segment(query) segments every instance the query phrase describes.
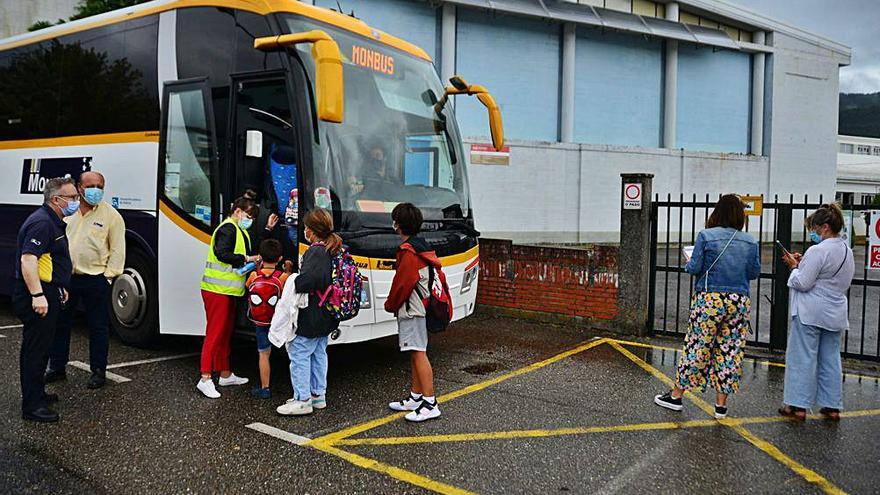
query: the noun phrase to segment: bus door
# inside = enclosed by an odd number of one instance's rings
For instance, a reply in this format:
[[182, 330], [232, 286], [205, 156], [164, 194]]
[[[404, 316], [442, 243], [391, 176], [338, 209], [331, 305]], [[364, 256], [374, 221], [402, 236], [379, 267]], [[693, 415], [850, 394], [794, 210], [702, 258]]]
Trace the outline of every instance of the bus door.
[[160, 134], [159, 175], [158, 279], [159, 293], [159, 325], [162, 333], [200, 335], [204, 333], [205, 319], [200, 292], [200, 284], [204, 271], [212, 230], [221, 220], [222, 201], [217, 184], [217, 150], [213, 116], [205, 80], [188, 80], [177, 82], [168, 82], [164, 85], [162, 122]]
[[[231, 186], [230, 194], [237, 197], [247, 188], [252, 188], [257, 192], [260, 210], [250, 232], [255, 244], [268, 236], [279, 240], [283, 247], [284, 257], [298, 264], [299, 192], [301, 161], [297, 144], [295, 124], [285, 76], [281, 73], [233, 76], [233, 96], [230, 133], [232, 148], [228, 164], [232, 166], [229, 175]], [[277, 214], [280, 219], [274, 231], [267, 234], [264, 227], [271, 212]]]

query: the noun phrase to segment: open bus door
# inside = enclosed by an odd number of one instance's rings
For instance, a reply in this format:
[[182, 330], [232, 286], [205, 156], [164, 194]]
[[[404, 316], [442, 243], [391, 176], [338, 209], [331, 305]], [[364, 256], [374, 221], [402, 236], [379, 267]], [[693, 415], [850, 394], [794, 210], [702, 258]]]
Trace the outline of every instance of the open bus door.
[[[230, 158], [227, 162], [228, 172], [223, 175], [230, 180], [228, 193], [230, 198], [239, 197], [247, 187], [254, 189], [258, 196], [259, 212], [249, 233], [253, 243], [254, 253], [258, 250], [260, 240], [271, 237], [281, 242], [285, 259], [293, 261], [295, 268], [298, 263], [299, 199], [299, 188], [302, 162], [297, 140], [295, 120], [288, 92], [287, 81], [283, 73], [262, 73], [243, 76], [233, 76], [233, 97], [229, 136], [231, 140]], [[270, 232], [265, 229], [269, 215], [274, 213], [280, 217], [274, 230]]]
[[159, 191], [158, 248], [159, 324], [162, 333], [170, 334], [203, 335], [206, 321], [199, 289], [204, 269], [212, 231], [222, 218], [224, 200], [218, 186], [217, 146], [213, 115], [206, 82], [202, 79], [164, 83], [163, 110], [159, 152]]

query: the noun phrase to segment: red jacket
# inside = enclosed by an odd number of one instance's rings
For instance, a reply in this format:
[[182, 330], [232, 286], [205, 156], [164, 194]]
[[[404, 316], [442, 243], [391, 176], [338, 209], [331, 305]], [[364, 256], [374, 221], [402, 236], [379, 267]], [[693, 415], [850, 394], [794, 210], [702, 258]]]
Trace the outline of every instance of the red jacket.
[[[421, 237], [412, 237], [401, 245], [396, 254], [396, 271], [389, 294], [384, 306], [386, 311], [402, 317], [409, 317], [424, 316], [424, 307], [421, 296], [415, 291], [417, 284], [421, 285], [421, 295], [428, 294], [428, 264], [437, 268], [441, 268], [441, 263], [436, 254]], [[401, 314], [400, 310], [407, 305], [407, 300], [410, 304], [406, 308], [406, 314]]]

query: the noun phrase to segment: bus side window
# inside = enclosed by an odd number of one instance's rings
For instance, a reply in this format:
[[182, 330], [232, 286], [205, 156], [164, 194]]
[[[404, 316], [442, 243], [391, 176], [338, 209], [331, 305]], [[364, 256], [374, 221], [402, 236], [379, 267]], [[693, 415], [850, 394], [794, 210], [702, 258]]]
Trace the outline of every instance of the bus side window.
[[212, 149], [202, 90], [198, 89], [192, 89], [169, 93], [168, 98], [166, 141], [164, 188], [165, 196], [189, 215], [207, 225], [211, 225], [211, 182], [210, 177]]

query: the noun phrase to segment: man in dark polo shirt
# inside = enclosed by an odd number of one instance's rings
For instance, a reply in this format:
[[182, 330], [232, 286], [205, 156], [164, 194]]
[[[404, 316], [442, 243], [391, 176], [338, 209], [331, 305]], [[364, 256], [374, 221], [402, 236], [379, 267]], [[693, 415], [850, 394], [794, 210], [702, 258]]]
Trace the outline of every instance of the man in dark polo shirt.
[[43, 377], [46, 369], [58, 317], [67, 298], [66, 290], [70, 281], [72, 268], [63, 218], [76, 212], [79, 206], [79, 195], [74, 183], [70, 178], [49, 179], [44, 189], [44, 204], [26, 219], [18, 234], [15, 275], [16, 281], [12, 299], [14, 311], [23, 323], [23, 336], [20, 354], [20, 376], [22, 392], [22, 417], [27, 420], [42, 422], [54, 422], [59, 420], [58, 414], [49, 408], [49, 403], [57, 401], [57, 395], [46, 395]]

